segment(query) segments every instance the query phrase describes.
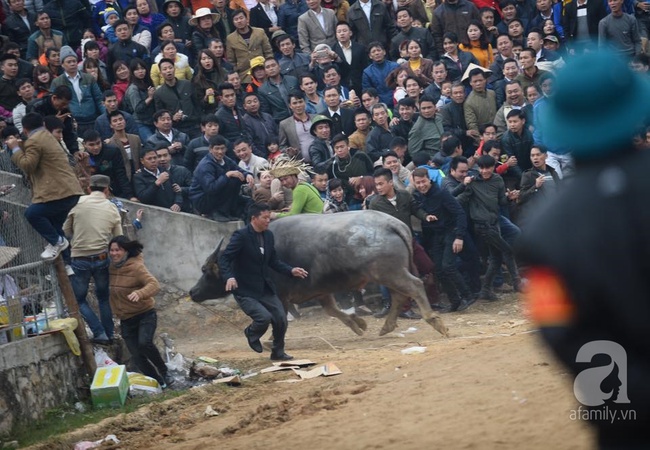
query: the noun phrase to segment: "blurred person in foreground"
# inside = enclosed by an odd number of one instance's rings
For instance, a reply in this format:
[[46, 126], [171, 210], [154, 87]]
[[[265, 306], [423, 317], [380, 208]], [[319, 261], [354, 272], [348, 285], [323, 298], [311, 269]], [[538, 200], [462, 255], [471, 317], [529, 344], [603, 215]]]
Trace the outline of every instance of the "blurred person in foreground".
[[[583, 55], [570, 62], [557, 78], [556, 95], [550, 98], [548, 108], [538, 124], [564, 148], [571, 148], [576, 164], [576, 175], [569, 188], [540, 210], [522, 237], [518, 251], [520, 258], [529, 267], [528, 306], [532, 319], [540, 325], [542, 337], [575, 375], [574, 394], [580, 403], [572, 413], [579, 419], [589, 419], [596, 428], [600, 449], [647, 449], [650, 434], [647, 425], [650, 420], [650, 390], [646, 387], [650, 374], [650, 342], [647, 324], [650, 318], [650, 286], [648, 279], [647, 259], [650, 252], [650, 209], [647, 205], [647, 193], [650, 188], [647, 168], [650, 163], [650, 153], [636, 151], [631, 141], [638, 125], [647, 118], [650, 99], [650, 84], [627, 68], [626, 62], [609, 52]], [[613, 83], [620, 88], [613, 90], [606, 88]], [[606, 111], [597, 106], [608, 104]]]

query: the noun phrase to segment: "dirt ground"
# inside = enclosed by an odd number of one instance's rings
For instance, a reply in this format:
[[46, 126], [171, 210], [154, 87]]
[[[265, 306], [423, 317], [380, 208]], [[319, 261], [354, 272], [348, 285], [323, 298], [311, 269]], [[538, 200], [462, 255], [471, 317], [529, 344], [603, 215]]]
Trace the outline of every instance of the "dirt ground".
[[[466, 312], [443, 315], [452, 337], [444, 339], [423, 321], [399, 320], [397, 332], [380, 338], [377, 334], [384, 320], [367, 317], [368, 331], [361, 338], [335, 319], [325, 316], [318, 307], [305, 308], [303, 319], [290, 323], [287, 339], [287, 353], [319, 363], [332, 362], [340, 368], [343, 374], [293, 383], [281, 382], [298, 378], [291, 372], [264, 374], [245, 379], [241, 387], [209, 386], [192, 389], [180, 397], [142, 407], [133, 413], [108, 419], [37, 448], [62, 449], [83, 438], [93, 440], [115, 433], [122, 444], [104, 448], [191, 450], [220, 448], [273, 450], [296, 446], [318, 449], [414, 449], [433, 448], [456, 449], [581, 449], [594, 447], [593, 435], [587, 425], [569, 420], [569, 411], [577, 403], [572, 394], [572, 379], [540, 343], [533, 326], [524, 319], [515, 295], [506, 294], [496, 303], [477, 303]], [[256, 371], [269, 366], [268, 353], [257, 355], [249, 349], [241, 331], [249, 320], [238, 310], [214, 312], [183, 299], [161, 310], [159, 329], [175, 340], [176, 350], [187, 357], [210, 356], [229, 366]], [[403, 355], [400, 350], [415, 345], [427, 347], [424, 354]], [[221, 413], [217, 417], [204, 417], [207, 405]], [[418, 328], [414, 332], [402, 333], [411, 327]]]

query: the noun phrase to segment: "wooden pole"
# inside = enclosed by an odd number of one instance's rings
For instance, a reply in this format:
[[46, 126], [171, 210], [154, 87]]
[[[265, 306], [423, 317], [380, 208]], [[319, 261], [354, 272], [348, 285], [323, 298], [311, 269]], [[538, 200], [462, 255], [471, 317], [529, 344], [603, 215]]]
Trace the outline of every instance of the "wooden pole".
[[57, 277], [59, 285], [67, 306], [70, 317], [77, 318], [78, 325], [74, 332], [80, 344], [81, 355], [84, 364], [90, 376], [93, 377], [97, 368], [92, 348], [89, 341], [84, 324], [83, 319], [80, 313], [78, 304], [68, 277], [66, 273], [64, 261], [59, 255], [54, 262]]

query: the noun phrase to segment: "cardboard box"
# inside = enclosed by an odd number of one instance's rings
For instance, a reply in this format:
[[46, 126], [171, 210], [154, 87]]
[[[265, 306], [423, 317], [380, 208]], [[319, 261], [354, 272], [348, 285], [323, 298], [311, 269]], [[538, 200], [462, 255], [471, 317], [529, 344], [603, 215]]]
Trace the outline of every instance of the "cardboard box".
[[93, 405], [98, 408], [107, 407], [120, 407], [124, 405], [129, 389], [129, 383], [125, 365], [123, 365], [98, 368], [95, 374], [91, 387], [91, 395]]

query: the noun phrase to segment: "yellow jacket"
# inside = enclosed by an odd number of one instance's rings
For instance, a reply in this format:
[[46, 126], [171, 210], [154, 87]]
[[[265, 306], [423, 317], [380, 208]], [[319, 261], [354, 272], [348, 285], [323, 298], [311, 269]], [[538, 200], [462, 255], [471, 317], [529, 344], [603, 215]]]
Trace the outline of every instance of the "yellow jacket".
[[[189, 65], [188, 56], [181, 54], [177, 54], [175, 64], [175, 75], [178, 80], [187, 80], [191, 81], [193, 75], [193, 71]], [[155, 62], [151, 66], [150, 76], [153, 84], [156, 88], [162, 85], [164, 81], [158, 65], [158, 63], [162, 58], [162, 54], [160, 54], [155, 58]]]

